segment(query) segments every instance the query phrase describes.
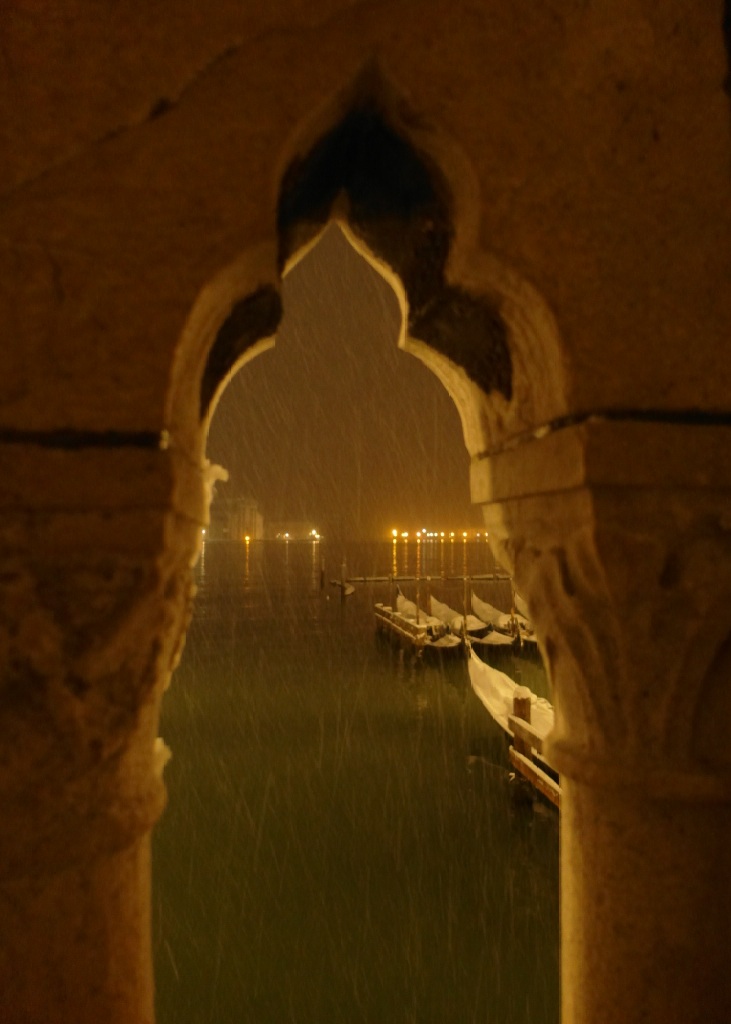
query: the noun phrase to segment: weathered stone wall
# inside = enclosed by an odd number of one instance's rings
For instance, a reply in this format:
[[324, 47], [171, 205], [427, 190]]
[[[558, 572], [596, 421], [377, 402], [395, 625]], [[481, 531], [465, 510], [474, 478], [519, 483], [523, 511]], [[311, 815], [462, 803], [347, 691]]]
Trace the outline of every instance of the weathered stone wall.
[[[2, 16], [7, 132], [0, 158], [5, 186], [1, 217], [4, 303], [12, 309], [13, 346], [4, 346], [0, 423], [33, 429], [158, 430], [165, 426], [171, 363], [190, 308], [200, 290], [247, 249], [272, 241], [279, 177], [296, 150], [310, 147], [365, 64], [375, 57], [411, 109], [411, 132], [444, 163], [458, 194], [454, 274], [465, 280], [476, 271], [475, 246], [535, 288], [559, 323], [566, 387], [544, 411], [560, 413], [610, 407], [723, 408], [731, 383], [722, 344], [729, 331], [731, 299], [723, 285], [729, 263], [729, 111], [721, 2], [649, 4], [636, 0], [615, 5], [440, 3], [262, 5], [237, 16], [235, 4], [108, 5], [19, 5]], [[257, 283], [277, 282], [277, 266], [260, 256]]]
[[[715, 912], [698, 943], [690, 926], [712, 894], [728, 819], [728, 767], [717, 723], [728, 707], [728, 531], [731, 295], [730, 113], [723, 0], [486, 3], [482, 0], [306, 3], [66, 3], [20, 0], [0, 11], [0, 549], [0, 798], [4, 825], [0, 851], [0, 972], [6, 1021], [150, 1021], [148, 831], [164, 800], [156, 735], [158, 705], [183, 635], [191, 595], [188, 570], [207, 513], [200, 387], [212, 398], [234, 355], [253, 357], [275, 328], [282, 263], [314, 230], [294, 217], [283, 249], [281, 186], [357, 103], [368, 101], [426, 172], [423, 237], [436, 230], [429, 210], [444, 220], [433, 294], [467, 296], [420, 333], [402, 339], [446, 382], [460, 410], [473, 463], [473, 491], [528, 593], [557, 687], [560, 727], [554, 742], [568, 781], [564, 856], [564, 1024], [716, 1020], [730, 1004], [728, 983], [693, 991], [694, 966], [718, 963], [731, 913]], [[477, 307], [506, 339], [511, 378], [485, 395], [462, 367], [474, 366]], [[694, 676], [691, 701], [672, 705], [693, 722], [675, 734], [656, 702], [694, 636], [708, 638], [707, 665]], [[393, 223], [349, 220], [355, 242], [384, 260], [389, 235], [410, 223], [396, 203]], [[621, 629], [636, 617], [647, 678], [627, 672]], [[675, 900], [679, 874], [693, 866], [698, 878], [687, 900]], [[649, 949], [666, 922], [671, 931], [655, 974]], [[663, 889], [656, 894], [649, 867], [661, 844]], [[619, 974], [630, 994], [608, 1014]], [[649, 718], [641, 738], [626, 725], [638, 713]], [[333, 212], [348, 221], [353, 189]], [[629, 907], [629, 871], [641, 902]], [[602, 768], [610, 758], [618, 769], [608, 784]], [[686, 604], [710, 576], [706, 598]]]

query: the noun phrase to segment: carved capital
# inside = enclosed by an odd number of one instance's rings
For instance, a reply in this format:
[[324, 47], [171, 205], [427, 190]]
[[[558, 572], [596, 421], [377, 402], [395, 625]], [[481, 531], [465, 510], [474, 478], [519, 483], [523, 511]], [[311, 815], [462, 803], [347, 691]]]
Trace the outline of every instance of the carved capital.
[[[4, 568], [0, 582], [0, 811], [4, 823], [0, 841], [0, 862], [6, 875], [41, 873], [124, 847], [151, 827], [164, 806], [165, 793], [162, 781], [163, 747], [156, 741], [159, 701], [183, 640], [192, 594], [190, 559], [201, 525], [182, 513], [143, 505], [89, 510], [63, 508], [50, 486], [45, 509], [0, 508], [0, 556]], [[75, 458], [54, 454], [61, 463]]]
[[[724, 486], [650, 485], [593, 478], [591, 462], [586, 463], [579, 486], [507, 498], [485, 506], [485, 519], [503, 560], [513, 569], [518, 587], [528, 601], [554, 688], [557, 715], [550, 756], [561, 772], [591, 784], [639, 787], [652, 795], [718, 800], [731, 800], [731, 748], [727, 742], [731, 706], [731, 491]], [[700, 440], [696, 428], [687, 428], [686, 447]], [[613, 466], [608, 451], [604, 450], [605, 467]]]

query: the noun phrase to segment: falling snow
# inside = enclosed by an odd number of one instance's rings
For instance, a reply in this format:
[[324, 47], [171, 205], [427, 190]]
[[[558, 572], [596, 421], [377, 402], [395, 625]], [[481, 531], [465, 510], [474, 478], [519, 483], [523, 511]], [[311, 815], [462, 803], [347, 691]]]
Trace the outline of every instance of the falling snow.
[[[230, 384], [215, 413], [207, 454], [211, 464], [228, 468], [228, 483], [214, 467], [208, 476], [222, 494], [256, 497], [266, 520], [305, 519], [318, 524], [323, 541], [214, 541], [201, 534], [195, 614], [184, 656], [165, 697], [156, 766], [164, 769], [171, 800], [154, 837], [154, 941], [158, 1024], [556, 1024], [558, 1017], [558, 819], [553, 808], [521, 802], [509, 777], [505, 736], [471, 690], [464, 658], [422, 665], [374, 635], [373, 603], [389, 600], [389, 583], [359, 583], [347, 599], [326, 581], [344, 575], [432, 575], [432, 594], [458, 608], [467, 585], [461, 576], [495, 570], [487, 541], [383, 539], [399, 524], [449, 529], [480, 525], [468, 494], [468, 462], [456, 409], [440, 384], [416, 359], [396, 348], [400, 311], [389, 287], [334, 230], [285, 280], [285, 317], [275, 349], [248, 364]], [[521, 664], [509, 647], [503, 667], [538, 691], [547, 684], [540, 665]], [[481, 594], [505, 613], [513, 596], [504, 580]]]
[[[174, 755], [165, 771], [171, 800], [156, 834], [154, 851], [155, 941], [159, 1024], [322, 1024], [326, 1022], [409, 1024], [556, 1024], [558, 1019], [557, 816], [552, 809], [515, 802], [503, 735], [470, 688], [464, 659], [419, 667], [375, 637], [372, 602], [387, 599], [388, 584], [361, 585], [342, 603], [335, 588], [319, 589], [321, 548], [329, 565], [338, 566], [344, 551], [313, 543], [258, 543], [207, 542], [197, 569], [198, 607], [183, 660], [165, 700], [161, 730]], [[389, 572], [390, 544], [348, 546], [345, 553], [354, 573]], [[400, 544], [400, 565], [414, 572], [416, 543]], [[439, 589], [445, 600], [458, 601], [463, 584], [444, 582]], [[447, 556], [446, 570], [459, 568], [462, 550]]]
[[397, 523], [424, 525], [421, 520], [459, 527], [479, 524], [479, 514], [469, 501], [469, 463], [457, 410], [443, 386], [419, 360], [397, 348], [401, 314], [392, 288], [353, 250], [338, 228], [331, 227], [315, 249], [293, 269], [284, 282], [284, 318], [275, 347], [242, 368], [223, 394], [212, 423], [208, 449], [209, 458], [230, 470], [230, 482], [220, 493], [252, 496], [258, 500], [266, 521], [304, 519], [317, 522], [325, 536], [384, 537]]

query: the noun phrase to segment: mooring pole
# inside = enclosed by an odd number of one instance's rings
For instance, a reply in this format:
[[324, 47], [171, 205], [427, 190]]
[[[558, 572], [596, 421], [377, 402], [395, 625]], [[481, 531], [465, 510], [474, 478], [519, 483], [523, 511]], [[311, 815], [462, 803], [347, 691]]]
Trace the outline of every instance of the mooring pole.
[[[519, 718], [530, 724], [531, 720], [531, 693], [530, 688], [520, 685], [515, 688], [513, 699], [513, 714], [515, 718]], [[513, 745], [518, 752], [526, 756], [531, 756], [531, 747], [522, 739], [515, 735], [513, 739]]]

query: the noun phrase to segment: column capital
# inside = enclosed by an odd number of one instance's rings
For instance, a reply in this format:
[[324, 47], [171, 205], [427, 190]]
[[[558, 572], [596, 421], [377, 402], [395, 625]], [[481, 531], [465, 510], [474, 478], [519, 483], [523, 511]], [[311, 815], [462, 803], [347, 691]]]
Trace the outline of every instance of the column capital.
[[161, 769], [167, 753], [156, 735], [161, 692], [181, 649], [192, 597], [190, 556], [200, 535], [201, 521], [185, 504], [185, 492], [203, 509], [203, 485], [186, 487], [185, 479], [196, 475], [167, 452], [94, 449], [59, 451], [36, 445], [0, 446], [0, 464], [6, 484], [0, 504], [0, 716], [0, 811], [4, 825], [0, 838], [0, 863], [4, 877], [39, 876], [124, 849], [151, 829], [166, 801]]
[[513, 570], [518, 588], [527, 599], [555, 690], [556, 726], [550, 744], [550, 757], [563, 774], [592, 785], [640, 788], [650, 797], [701, 800], [731, 800], [731, 745], [727, 741], [731, 719], [731, 432], [730, 427], [681, 424], [596, 421], [565, 428], [473, 465], [473, 495], [484, 503], [485, 520], [500, 557]]

